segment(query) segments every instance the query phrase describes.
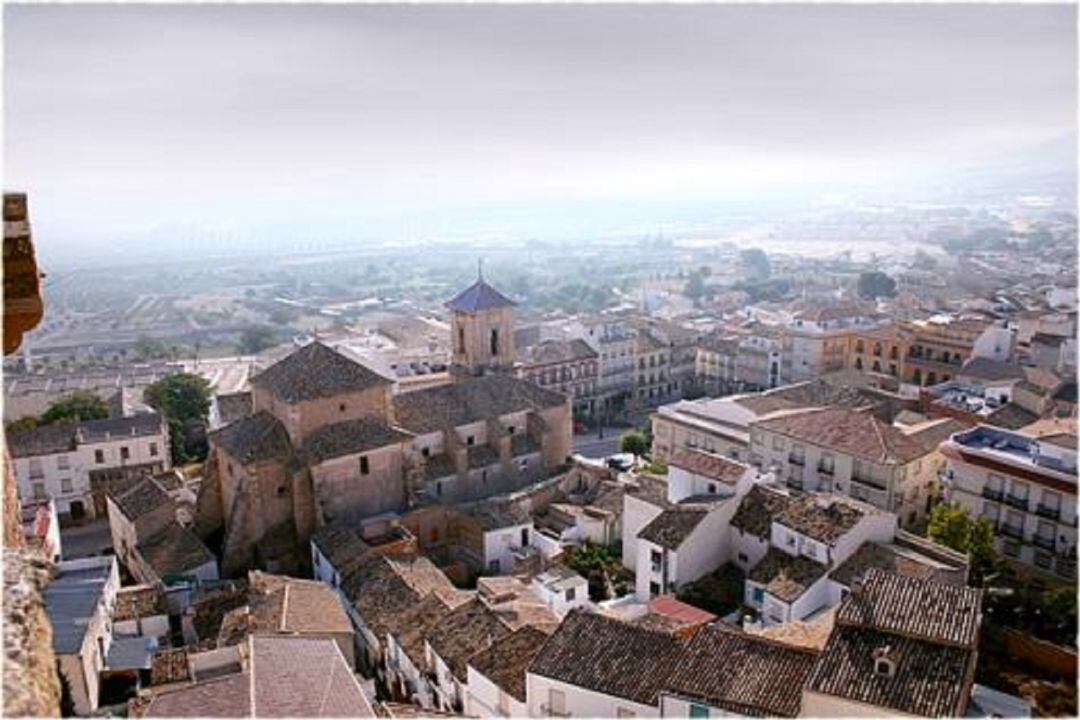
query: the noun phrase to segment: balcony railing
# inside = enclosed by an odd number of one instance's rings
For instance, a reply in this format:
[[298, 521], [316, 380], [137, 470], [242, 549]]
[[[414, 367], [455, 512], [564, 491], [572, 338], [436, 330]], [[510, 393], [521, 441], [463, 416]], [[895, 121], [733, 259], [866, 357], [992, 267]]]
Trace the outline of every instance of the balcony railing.
[[821, 474], [826, 475], [832, 477], [835, 472], [834, 466], [827, 466], [822, 464], [818, 464], [817, 471]]
[[1061, 512], [1059, 507], [1051, 507], [1039, 504], [1036, 507], [1035, 513], [1039, 516], [1053, 520], [1058, 520]]
[[1021, 498], [1010, 494], [1005, 496], [1005, 503], [1020, 510], [1027, 511], [1028, 507], [1028, 498]]
[[998, 526], [998, 531], [1004, 535], [1019, 540], [1023, 540], [1023, 532], [1022, 528], [1018, 528], [1004, 523]]
[[885, 491], [888, 487], [878, 481], [868, 478], [853, 475], [851, 478], [852, 482], [880, 491]]
[[1055, 547], [1055, 538], [1048, 538], [1038, 535], [1034, 535], [1032, 538], [1032, 543], [1038, 547], [1053, 551]]
[[790, 464], [802, 466], [805, 464], [805, 457], [793, 454], [789, 454], [788, 460]]
[[1000, 502], [1004, 496], [1004, 492], [1001, 490], [995, 490], [990, 488], [984, 487], [982, 491], [982, 496], [987, 499]]

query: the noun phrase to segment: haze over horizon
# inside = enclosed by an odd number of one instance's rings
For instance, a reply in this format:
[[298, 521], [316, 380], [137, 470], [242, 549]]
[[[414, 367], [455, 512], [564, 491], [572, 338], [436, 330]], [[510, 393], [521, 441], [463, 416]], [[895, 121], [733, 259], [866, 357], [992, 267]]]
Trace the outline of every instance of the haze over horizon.
[[1076, 6], [1054, 5], [345, 6], [341, 5], [9, 5], [5, 7], [5, 187], [29, 192], [32, 218], [44, 254], [56, 258], [137, 252], [151, 242], [161, 253], [183, 254], [186, 233], [217, 233], [221, 239], [264, 233], [271, 246], [300, 229], [315, 235], [386, 233], [386, 239], [419, 239], [428, 234], [594, 232], [662, 219], [690, 222], [711, 202], [779, 202], [853, 188], [900, 191], [951, 178], [1018, 169], [1059, 173], [1075, 183], [1076, 109]]

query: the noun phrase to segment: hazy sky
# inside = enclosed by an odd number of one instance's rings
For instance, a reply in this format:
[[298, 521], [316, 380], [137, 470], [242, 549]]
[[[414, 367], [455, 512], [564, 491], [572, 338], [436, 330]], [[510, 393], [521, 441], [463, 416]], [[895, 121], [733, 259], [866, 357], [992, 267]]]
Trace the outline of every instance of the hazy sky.
[[5, 185], [29, 191], [36, 232], [49, 232], [60, 248], [151, 235], [154, 228], [277, 221], [318, 222], [319, 217], [405, 214], [500, 205], [689, 197], [829, 182], [881, 183], [1076, 137], [1076, 7], [1067, 5], [609, 6], [135, 6], [5, 5]]

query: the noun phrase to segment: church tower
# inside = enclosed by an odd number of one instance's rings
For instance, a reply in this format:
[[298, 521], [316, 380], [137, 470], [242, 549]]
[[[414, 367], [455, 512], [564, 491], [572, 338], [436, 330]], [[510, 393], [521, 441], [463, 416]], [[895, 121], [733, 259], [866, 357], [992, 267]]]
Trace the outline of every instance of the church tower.
[[455, 377], [477, 376], [493, 372], [510, 371], [515, 360], [513, 302], [485, 282], [480, 268], [476, 282], [444, 305], [451, 311], [451, 340], [452, 344], [451, 371]]

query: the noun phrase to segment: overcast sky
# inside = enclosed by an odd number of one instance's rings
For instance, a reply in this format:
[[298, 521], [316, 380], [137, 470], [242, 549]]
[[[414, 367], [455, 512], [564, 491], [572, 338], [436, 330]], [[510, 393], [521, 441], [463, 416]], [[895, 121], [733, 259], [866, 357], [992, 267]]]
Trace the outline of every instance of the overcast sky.
[[569, 201], [684, 197], [829, 182], [880, 183], [1076, 137], [1076, 8], [1068, 5], [614, 6], [131, 6], [5, 5], [5, 185], [29, 191], [35, 228], [50, 231], [61, 245], [135, 236], [151, 228], [340, 215], [388, 214]]

